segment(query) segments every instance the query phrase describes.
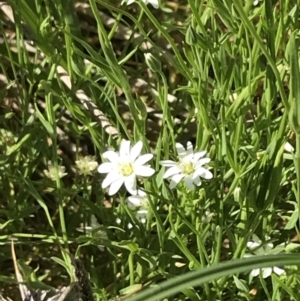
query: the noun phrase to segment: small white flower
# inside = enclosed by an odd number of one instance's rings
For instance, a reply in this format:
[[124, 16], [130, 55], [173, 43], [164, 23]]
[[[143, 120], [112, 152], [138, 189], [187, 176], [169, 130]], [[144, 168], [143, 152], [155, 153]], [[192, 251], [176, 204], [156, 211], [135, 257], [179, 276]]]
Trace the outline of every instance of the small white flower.
[[[149, 2], [154, 8], [158, 9], [159, 7], [159, 0], [141, 0], [147, 5]], [[121, 3], [122, 6], [125, 2], [128, 6], [129, 5], [133, 3], [137, 1], [135, 0], [127, 0], [129, 1], [123, 0]]]
[[[104, 240], [108, 240], [108, 237], [106, 232], [102, 230], [99, 230], [100, 226], [101, 227], [103, 226], [99, 224], [96, 217], [93, 214], [91, 217], [91, 225], [89, 226], [86, 225], [82, 228], [77, 228], [76, 230], [80, 232], [84, 232], [89, 235], [96, 239]], [[100, 251], [104, 251], [105, 247], [103, 245], [99, 245], [96, 247], [98, 247]], [[97, 230], [98, 229], [98, 232]]]
[[[55, 181], [56, 181], [56, 169], [54, 165], [53, 165], [50, 160], [48, 163], [48, 170], [46, 170], [45, 168], [44, 173], [50, 180]], [[61, 165], [62, 166], [58, 166], [58, 177], [61, 178], [67, 175], [67, 173], [65, 173], [65, 167]]]
[[139, 190], [138, 191], [138, 195], [134, 196], [129, 196], [126, 200], [127, 203], [129, 208], [135, 212], [135, 215], [138, 220], [142, 223], [144, 224], [146, 223], [148, 211], [149, 201], [146, 194], [143, 191]]
[[179, 162], [175, 162], [171, 160], [160, 161], [160, 164], [165, 167], [170, 167], [164, 174], [164, 178], [171, 178], [170, 187], [172, 190], [183, 179], [185, 183], [190, 190], [194, 190], [194, 185], [199, 186], [201, 185], [201, 181], [200, 177], [207, 179], [211, 179], [214, 175], [202, 166], [210, 162], [210, 158], [203, 158], [207, 151], [195, 152], [194, 154], [192, 143], [188, 141], [186, 150], [180, 143], [176, 143], [176, 147], [178, 154]]
[[91, 156], [83, 156], [85, 157], [79, 156], [78, 160], [75, 161], [76, 166], [78, 171], [78, 174], [81, 175], [87, 176], [88, 175], [92, 175], [92, 172], [96, 169], [98, 165], [97, 161], [95, 161], [95, 157]]
[[[139, 193], [135, 196], [130, 196], [126, 198], [126, 202], [128, 207], [134, 214], [137, 220], [138, 219], [144, 225], [147, 221], [147, 217], [149, 209], [149, 200], [145, 192], [141, 190], [136, 191]], [[116, 223], [120, 225], [122, 224], [122, 220], [120, 218], [116, 218]], [[131, 223], [128, 223], [127, 227], [129, 228], [127, 229], [131, 229], [135, 226]], [[157, 207], [157, 210], [159, 210], [159, 207]]]
[[[254, 255], [252, 254], [245, 254], [245, 257], [248, 257], [258, 255], [277, 254], [284, 250], [283, 249], [280, 245], [273, 249], [274, 247], [273, 243], [270, 243], [262, 245], [262, 242], [254, 233], [252, 237], [253, 241], [248, 241], [247, 246], [248, 248], [253, 251]], [[258, 276], [260, 274], [260, 270], [262, 273], [262, 277], [265, 278], [269, 277], [272, 273], [273, 272], [278, 275], [282, 275], [285, 271], [283, 269], [276, 267], [272, 267], [274, 268], [268, 267], [270, 268], [255, 269], [251, 271], [251, 275], [254, 277]]]
[[207, 210], [203, 213], [205, 214], [201, 217], [201, 221], [205, 224], [211, 223], [210, 222], [212, 219], [214, 215], [214, 213], [213, 213], [208, 210]]
[[124, 184], [128, 192], [133, 195], [137, 195], [136, 180], [137, 176], [145, 177], [149, 177], [153, 175], [155, 171], [150, 167], [143, 165], [153, 158], [153, 154], [148, 154], [140, 155], [143, 145], [141, 141], [137, 142], [132, 148], [129, 141], [121, 141], [120, 152], [108, 151], [103, 154], [103, 158], [107, 159], [109, 162], [102, 163], [98, 168], [98, 173], [107, 173], [106, 177], [102, 183], [102, 188], [106, 188], [110, 185], [109, 191], [109, 195], [115, 194], [121, 187]]

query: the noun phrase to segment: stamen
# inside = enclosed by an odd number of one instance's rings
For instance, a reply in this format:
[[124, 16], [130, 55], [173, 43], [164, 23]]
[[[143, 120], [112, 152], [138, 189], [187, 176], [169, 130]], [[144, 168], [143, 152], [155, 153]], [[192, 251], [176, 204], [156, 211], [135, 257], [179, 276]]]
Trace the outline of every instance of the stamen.
[[124, 176], [128, 176], [132, 174], [134, 170], [132, 164], [130, 163], [125, 163], [121, 162], [123, 163], [119, 163], [118, 169], [119, 167], [119, 172]]
[[181, 162], [179, 165], [183, 173], [188, 175], [193, 173], [195, 170], [195, 168], [194, 163], [193, 163], [189, 161], [187, 162]]

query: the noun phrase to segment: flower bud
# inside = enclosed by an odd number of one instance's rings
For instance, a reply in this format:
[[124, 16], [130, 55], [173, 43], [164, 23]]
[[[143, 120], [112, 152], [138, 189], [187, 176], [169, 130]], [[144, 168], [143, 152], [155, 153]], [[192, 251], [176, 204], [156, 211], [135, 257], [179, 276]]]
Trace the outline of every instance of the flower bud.
[[154, 57], [151, 53], [146, 53], [144, 54], [147, 66], [149, 67], [151, 71], [156, 72], [162, 71], [161, 70], [161, 62]]
[[188, 45], [192, 46], [197, 44], [197, 35], [194, 29], [190, 26], [189, 26], [187, 30], [185, 40]]

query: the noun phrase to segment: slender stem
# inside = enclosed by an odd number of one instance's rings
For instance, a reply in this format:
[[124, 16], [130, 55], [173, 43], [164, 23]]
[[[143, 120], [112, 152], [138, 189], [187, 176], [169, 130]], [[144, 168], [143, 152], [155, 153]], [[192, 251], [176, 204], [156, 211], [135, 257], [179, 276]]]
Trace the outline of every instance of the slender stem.
[[134, 280], [134, 253], [132, 252], [130, 252], [128, 260], [129, 268], [130, 286], [131, 285], [133, 285], [135, 281]]
[[[297, 192], [296, 197], [298, 205], [298, 209], [300, 208], [300, 135], [298, 134], [296, 134], [296, 151], [294, 159], [294, 162], [296, 171], [297, 179], [296, 181], [297, 185]], [[300, 210], [298, 210], [298, 213], [299, 215], [298, 218], [300, 222]]]
[[256, 31], [253, 24], [251, 23], [244, 10], [240, 0], [232, 0], [238, 12], [241, 19], [253, 37], [254, 37], [258, 44], [262, 52], [265, 56], [266, 57], [271, 68], [274, 74], [282, 100], [287, 111], [289, 111], [290, 105], [289, 105], [286, 93], [284, 89], [282, 81], [278, 70], [276, 64], [273, 59], [271, 55], [268, 51], [262, 40]]

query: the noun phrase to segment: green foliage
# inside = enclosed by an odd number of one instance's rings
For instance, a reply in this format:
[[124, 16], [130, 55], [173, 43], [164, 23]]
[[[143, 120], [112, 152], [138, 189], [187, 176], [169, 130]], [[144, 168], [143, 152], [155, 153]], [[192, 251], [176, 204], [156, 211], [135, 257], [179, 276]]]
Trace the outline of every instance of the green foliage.
[[[71, 254], [81, 258], [88, 273], [96, 300], [112, 300], [138, 293], [131, 300], [157, 300], [162, 297], [171, 300], [297, 300], [300, 287], [297, 254], [267, 255], [263, 258], [244, 258], [250, 251], [247, 244], [255, 233], [262, 241], [263, 246], [273, 243], [277, 247], [283, 243], [285, 253], [298, 253], [300, 185], [299, 86], [299, 6], [296, 0], [255, 0], [161, 1], [157, 10], [141, 1], [127, 6], [119, 1], [99, 0], [9, 1], [0, 7], [0, 28], [3, 35], [0, 40], [0, 293], [14, 298], [16, 286], [9, 244], [13, 238], [25, 280], [41, 287], [60, 287], [76, 280]], [[144, 224], [128, 206], [125, 189], [111, 198], [101, 186], [104, 177], [95, 171], [103, 159], [103, 153], [109, 149], [118, 150], [122, 139], [144, 142], [144, 152], [155, 154], [151, 164], [156, 171], [155, 176], [138, 183], [146, 190], [149, 203], [147, 220]], [[187, 141], [191, 141], [197, 151], [206, 150], [211, 161], [207, 168], [215, 175], [191, 192], [180, 183], [175, 189], [170, 189], [168, 180], [162, 179], [165, 171], [159, 164], [159, 160], [176, 160], [176, 141], [186, 146]], [[263, 278], [262, 274], [252, 278], [249, 270], [276, 265], [285, 269], [285, 274]]]

